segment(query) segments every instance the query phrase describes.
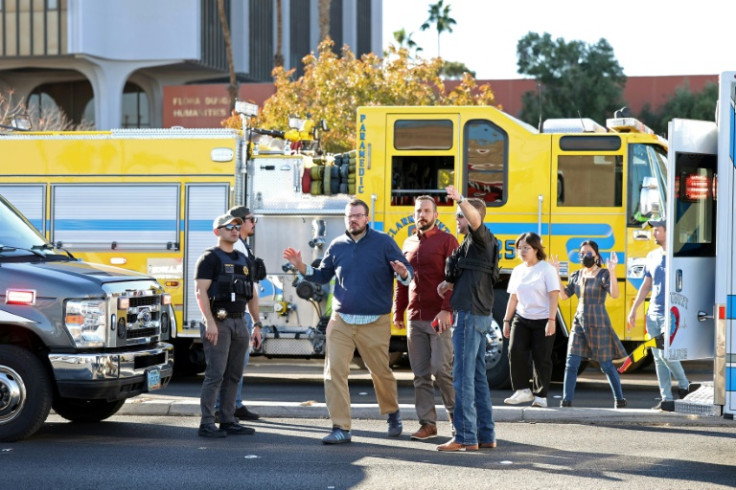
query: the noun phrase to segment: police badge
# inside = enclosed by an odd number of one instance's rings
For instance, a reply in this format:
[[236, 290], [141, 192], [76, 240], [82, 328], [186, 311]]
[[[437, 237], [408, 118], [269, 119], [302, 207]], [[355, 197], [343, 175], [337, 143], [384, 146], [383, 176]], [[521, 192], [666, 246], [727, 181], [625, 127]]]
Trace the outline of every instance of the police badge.
[[243, 274], [246, 276], [250, 275], [249, 274], [249, 270], [247, 266], [243, 266]]
[[226, 310], [224, 309], [219, 309], [216, 314], [216, 315], [219, 320], [223, 320], [227, 318], [228, 314]]

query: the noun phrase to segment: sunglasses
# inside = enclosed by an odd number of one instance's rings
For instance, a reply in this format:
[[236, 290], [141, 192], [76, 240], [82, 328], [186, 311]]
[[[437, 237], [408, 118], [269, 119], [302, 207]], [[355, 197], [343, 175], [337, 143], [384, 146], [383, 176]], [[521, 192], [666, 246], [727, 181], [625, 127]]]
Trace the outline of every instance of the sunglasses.
[[258, 222], [258, 218], [256, 217], [246, 217], [242, 219], [245, 221], [250, 221], [254, 224], [256, 224]]
[[228, 231], [230, 231], [235, 230], [240, 231], [241, 227], [241, 225], [233, 224], [226, 224], [228, 225], [221, 226], [217, 229], [223, 229], [223, 228]]

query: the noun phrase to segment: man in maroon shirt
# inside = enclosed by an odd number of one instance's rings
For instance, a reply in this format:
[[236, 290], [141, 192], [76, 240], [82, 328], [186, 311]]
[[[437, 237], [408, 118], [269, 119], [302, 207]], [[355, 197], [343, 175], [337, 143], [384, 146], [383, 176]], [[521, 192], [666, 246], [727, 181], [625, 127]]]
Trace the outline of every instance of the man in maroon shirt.
[[416, 411], [421, 425], [419, 430], [411, 435], [411, 439], [425, 440], [437, 437], [436, 416], [432, 375], [437, 382], [448, 415], [452, 419], [455, 397], [452, 375], [453, 346], [450, 328], [452, 324], [452, 311], [450, 305], [451, 294], [446, 294], [443, 300], [437, 293], [437, 287], [444, 279], [445, 261], [458, 246], [456, 238], [449, 233], [439, 229], [437, 225], [438, 212], [435, 201], [430, 196], [418, 196], [415, 202], [414, 219], [417, 231], [404, 242], [403, 253], [414, 269], [416, 275], [408, 286], [396, 283], [394, 306], [394, 323], [399, 329], [404, 328], [404, 313], [408, 309], [408, 353], [414, 377]]

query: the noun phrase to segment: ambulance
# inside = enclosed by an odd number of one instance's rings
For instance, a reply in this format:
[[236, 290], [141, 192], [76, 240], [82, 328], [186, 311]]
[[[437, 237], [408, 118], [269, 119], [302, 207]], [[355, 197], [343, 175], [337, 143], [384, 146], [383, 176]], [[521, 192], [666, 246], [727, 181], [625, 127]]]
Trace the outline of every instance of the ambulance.
[[[493, 388], [509, 385], [508, 349], [499, 325], [507, 302], [506, 283], [511, 269], [518, 263], [513, 242], [523, 232], [534, 231], [541, 235], [548, 254], [560, 257], [563, 277], [580, 266], [577, 249], [582, 240], [597, 240], [604, 260], [613, 252], [618, 254], [617, 274], [622, 295], [607, 304], [615, 330], [631, 351], [645, 340], [644, 323], [626, 331], [626, 312], [643, 278], [644, 257], [653, 246], [650, 232], [640, 226], [657, 211], [656, 169], [666, 164], [667, 143], [636, 120], [624, 117], [608, 121], [607, 128], [587, 119], [545, 121], [541, 131], [493, 107], [404, 107], [376, 106], [357, 109], [356, 149], [339, 155], [321, 155], [314, 132], [325, 127], [296, 121], [291, 133], [249, 127], [253, 109], [243, 110], [243, 130], [211, 129], [118, 130], [81, 133], [16, 133], [0, 135], [0, 193], [18, 207], [51, 242], [83, 259], [137, 270], [155, 276], [171, 296], [176, 313], [176, 328], [172, 333], [178, 369], [201, 369], [203, 361], [199, 336], [200, 316], [193, 288], [194, 264], [203, 250], [216, 244], [211, 228], [212, 219], [237, 203], [247, 205], [258, 220], [252, 246], [268, 267], [268, 277], [259, 286], [264, 342], [256, 353], [272, 357], [316, 357], [324, 355], [325, 328], [330, 312], [330, 287], [303, 280], [282, 260], [282, 251], [289, 246], [301, 249], [304, 259], [317, 264], [332, 239], [344, 232], [344, 207], [353, 197], [363, 199], [370, 207], [371, 226], [394, 237], [400, 247], [413, 229], [413, 198], [430, 194], [438, 204], [440, 228], [456, 233], [453, 204], [446, 199], [444, 187], [453, 183], [465, 196], [483, 199], [488, 207], [486, 224], [501, 241], [502, 280], [497, 284], [493, 330], [487, 340], [488, 379]], [[577, 305], [575, 299], [561, 303], [554, 358], [559, 375], [563, 371], [568, 329]], [[395, 358], [406, 351], [406, 331], [393, 328], [390, 348]]]
[[736, 71], [721, 73], [718, 107], [715, 121], [699, 121], [676, 119], [670, 122], [668, 130], [669, 150], [667, 167], [652, 167], [667, 224], [666, 310], [670, 313], [670, 328], [665, 330], [665, 356], [675, 360], [714, 359], [714, 380], [683, 400], [675, 400], [675, 410], [679, 412], [718, 415], [733, 419], [736, 408], [736, 253], [734, 249], [736, 238], [735, 208], [736, 204]]

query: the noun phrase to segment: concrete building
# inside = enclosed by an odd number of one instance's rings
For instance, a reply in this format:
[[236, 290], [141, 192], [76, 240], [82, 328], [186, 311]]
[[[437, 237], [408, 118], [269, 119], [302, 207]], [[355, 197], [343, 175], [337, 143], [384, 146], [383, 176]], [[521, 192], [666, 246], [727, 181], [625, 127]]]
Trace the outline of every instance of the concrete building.
[[[0, 92], [12, 91], [31, 106], [40, 107], [56, 104], [75, 122], [88, 121], [98, 129], [125, 127], [162, 127], [163, 86], [209, 82], [222, 83], [228, 80], [227, 60], [216, 0], [0, 0]], [[269, 82], [278, 40], [277, 35], [281, 32], [285, 68], [296, 68], [300, 74], [302, 57], [316, 49], [319, 39], [318, 0], [224, 0], [232, 38], [233, 63], [240, 82]], [[330, 33], [338, 48], [347, 43], [357, 55], [369, 52], [381, 52], [382, 0], [331, 0]], [[277, 29], [279, 5], [282, 30]]]

